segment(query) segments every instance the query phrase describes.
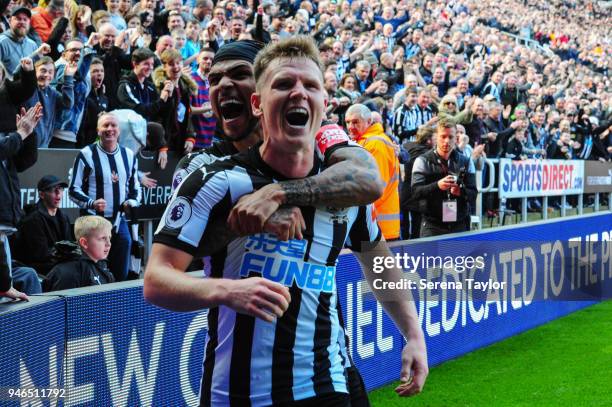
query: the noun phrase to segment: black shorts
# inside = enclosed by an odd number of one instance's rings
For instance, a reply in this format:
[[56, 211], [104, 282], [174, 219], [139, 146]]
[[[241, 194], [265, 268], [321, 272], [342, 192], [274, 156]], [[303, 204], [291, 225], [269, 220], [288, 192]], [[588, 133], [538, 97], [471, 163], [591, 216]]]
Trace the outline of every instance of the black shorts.
[[351, 407], [370, 407], [368, 396], [365, 386], [364, 382], [357, 368], [353, 366], [346, 369], [347, 374], [348, 378], [348, 385], [350, 396]]

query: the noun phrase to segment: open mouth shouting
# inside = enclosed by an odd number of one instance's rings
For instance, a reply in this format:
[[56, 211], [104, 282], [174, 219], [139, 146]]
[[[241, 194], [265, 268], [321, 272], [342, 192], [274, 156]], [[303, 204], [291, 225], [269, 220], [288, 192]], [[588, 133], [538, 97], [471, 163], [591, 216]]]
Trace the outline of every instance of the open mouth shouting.
[[221, 115], [224, 121], [228, 122], [233, 120], [239, 117], [245, 110], [245, 104], [238, 99], [234, 98], [228, 98], [222, 100], [219, 105]]
[[305, 128], [308, 122], [310, 116], [308, 110], [302, 107], [293, 107], [288, 110], [285, 115], [285, 119], [289, 126], [296, 128], [301, 128], [301, 129]]

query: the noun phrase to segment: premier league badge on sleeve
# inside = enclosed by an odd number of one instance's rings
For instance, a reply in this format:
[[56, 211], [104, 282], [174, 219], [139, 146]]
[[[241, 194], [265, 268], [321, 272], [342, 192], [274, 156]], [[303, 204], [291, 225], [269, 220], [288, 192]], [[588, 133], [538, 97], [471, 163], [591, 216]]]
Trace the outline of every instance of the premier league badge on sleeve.
[[188, 222], [191, 216], [192, 212], [191, 205], [190, 201], [186, 198], [182, 197], [177, 197], [170, 205], [167, 210], [166, 215], [165, 222], [167, 227], [175, 229], [181, 228], [183, 226]]
[[184, 169], [180, 169], [175, 173], [172, 184], [172, 191], [176, 190], [181, 183], [188, 174], [188, 172]]

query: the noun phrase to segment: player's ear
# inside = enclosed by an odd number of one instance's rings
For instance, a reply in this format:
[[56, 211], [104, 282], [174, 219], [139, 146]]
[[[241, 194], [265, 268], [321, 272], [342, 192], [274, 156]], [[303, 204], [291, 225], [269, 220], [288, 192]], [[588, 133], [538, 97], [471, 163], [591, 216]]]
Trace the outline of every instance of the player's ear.
[[255, 117], [259, 118], [263, 115], [263, 111], [261, 108], [261, 99], [259, 94], [254, 92], [251, 96], [251, 106], [253, 114]]

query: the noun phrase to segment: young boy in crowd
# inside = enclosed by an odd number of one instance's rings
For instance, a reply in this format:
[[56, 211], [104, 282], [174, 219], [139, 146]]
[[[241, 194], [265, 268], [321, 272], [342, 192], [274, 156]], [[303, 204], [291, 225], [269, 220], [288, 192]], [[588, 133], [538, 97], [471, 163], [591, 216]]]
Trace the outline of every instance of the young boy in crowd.
[[190, 66], [197, 58], [197, 51], [192, 48], [187, 46], [187, 40], [188, 40], [185, 29], [181, 28], [176, 28], [171, 31], [171, 36], [175, 43], [175, 49], [178, 50], [183, 58], [183, 66]]
[[64, 73], [64, 81], [61, 86], [61, 93], [50, 85], [55, 75], [55, 67], [54, 62], [49, 56], [44, 56], [34, 63], [37, 83], [37, 90], [27, 103], [27, 106], [33, 106], [40, 102], [43, 107], [43, 116], [36, 127], [37, 141], [39, 147], [47, 148], [52, 137], [55, 126], [56, 118], [59, 118], [61, 110], [68, 110], [72, 109], [74, 98], [74, 87], [73, 78], [77, 70], [77, 64], [73, 63], [67, 64]]
[[91, 286], [115, 282], [114, 277], [108, 269], [106, 261], [111, 245], [111, 223], [102, 217], [98, 216], [83, 216], [76, 220], [74, 228], [75, 237], [82, 251], [81, 257], [75, 260], [59, 264], [52, 269], [44, 282], [43, 286], [44, 292]]

